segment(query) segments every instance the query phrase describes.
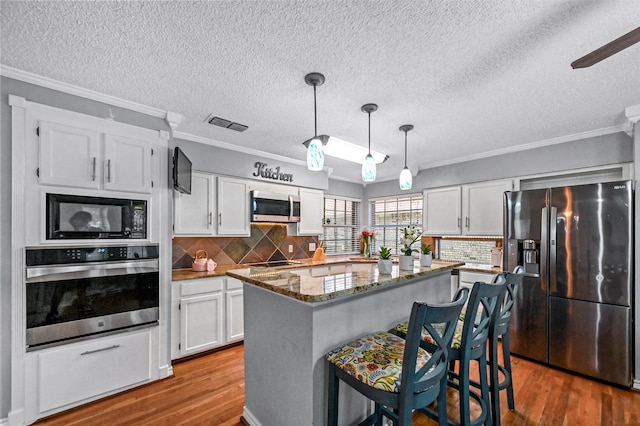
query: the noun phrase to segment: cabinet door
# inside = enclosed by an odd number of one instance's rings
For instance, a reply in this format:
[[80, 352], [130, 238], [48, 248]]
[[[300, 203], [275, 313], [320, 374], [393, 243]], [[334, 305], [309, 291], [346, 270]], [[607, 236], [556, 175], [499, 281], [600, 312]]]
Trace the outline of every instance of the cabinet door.
[[217, 202], [218, 211], [217, 232], [218, 235], [225, 235], [246, 236], [250, 235], [249, 208], [249, 197], [248, 186], [245, 181], [224, 177], [218, 177], [218, 183], [217, 187], [218, 191]]
[[235, 290], [227, 290], [226, 295], [226, 342], [229, 343], [241, 340], [244, 338], [244, 321], [243, 298], [243, 289], [237, 289]]
[[151, 179], [151, 147], [149, 143], [144, 141], [122, 136], [105, 134], [104, 157], [104, 188], [108, 190], [132, 192], [150, 193], [152, 188]]
[[298, 235], [319, 235], [323, 233], [322, 221], [324, 204], [324, 200], [323, 191], [309, 189], [303, 188], [299, 188], [300, 204], [300, 208], [301, 218], [298, 224]]
[[511, 189], [511, 180], [504, 181], [495, 181], [465, 186], [463, 186], [464, 228], [464, 233], [470, 235], [493, 235], [495, 236], [503, 234], [503, 193]]
[[192, 354], [217, 347], [223, 345], [223, 330], [222, 326], [223, 316], [223, 299], [222, 292], [216, 292], [181, 299], [180, 307], [181, 317], [181, 331], [180, 354], [183, 356]]
[[174, 235], [214, 235], [214, 230], [213, 218], [214, 214], [215, 186], [214, 180], [215, 176], [211, 174], [193, 171], [192, 176], [192, 189], [191, 194], [185, 194], [174, 191]]
[[39, 125], [39, 147], [40, 151], [39, 166], [39, 180], [41, 184], [59, 185], [72, 187], [98, 189], [101, 187], [102, 175], [101, 159], [99, 157], [99, 135], [97, 131], [73, 127], [66, 125], [41, 121]]
[[146, 331], [98, 339], [87, 342], [60, 346], [49, 350], [44, 350], [38, 354], [38, 396], [39, 412], [43, 413], [63, 406], [99, 396], [134, 384], [146, 382], [150, 379], [150, 332]]
[[423, 195], [423, 234], [428, 235], [457, 235], [461, 234], [461, 187], [452, 187], [432, 190], [424, 190]]

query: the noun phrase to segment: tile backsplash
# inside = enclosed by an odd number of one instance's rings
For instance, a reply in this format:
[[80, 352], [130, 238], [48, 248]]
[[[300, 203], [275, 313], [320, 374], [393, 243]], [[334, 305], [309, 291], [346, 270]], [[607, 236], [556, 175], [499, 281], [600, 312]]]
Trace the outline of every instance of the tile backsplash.
[[318, 243], [318, 236], [288, 236], [286, 224], [251, 224], [251, 235], [247, 237], [174, 237], [172, 243], [172, 269], [190, 268], [197, 250], [205, 250], [209, 258], [213, 259], [218, 265], [225, 266], [268, 261], [302, 259], [310, 257], [314, 254], [308, 250], [310, 243]]
[[441, 239], [439, 242], [440, 254], [440, 258], [446, 260], [453, 260], [473, 262], [491, 264], [491, 249], [496, 247], [496, 240], [469, 240], [463, 239], [459, 240], [451, 239]]

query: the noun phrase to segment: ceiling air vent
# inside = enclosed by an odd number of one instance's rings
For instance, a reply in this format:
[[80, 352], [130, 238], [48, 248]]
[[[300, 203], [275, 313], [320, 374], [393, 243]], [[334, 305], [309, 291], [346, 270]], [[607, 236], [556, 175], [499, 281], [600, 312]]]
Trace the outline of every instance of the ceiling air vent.
[[248, 126], [233, 122], [216, 116], [210, 115], [205, 121], [210, 124], [222, 127], [240, 132], [242, 132], [248, 129]]

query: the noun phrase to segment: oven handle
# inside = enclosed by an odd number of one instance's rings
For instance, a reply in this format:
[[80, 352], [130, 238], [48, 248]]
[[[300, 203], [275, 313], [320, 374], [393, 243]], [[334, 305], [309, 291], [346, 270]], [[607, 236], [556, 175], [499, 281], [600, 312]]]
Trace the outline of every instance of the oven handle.
[[68, 279], [74, 279], [89, 278], [120, 275], [159, 272], [159, 262], [156, 258], [152, 260], [125, 262], [93, 263], [78, 265], [62, 265], [48, 266], [28, 267], [26, 273], [26, 283], [35, 282], [58, 281]]

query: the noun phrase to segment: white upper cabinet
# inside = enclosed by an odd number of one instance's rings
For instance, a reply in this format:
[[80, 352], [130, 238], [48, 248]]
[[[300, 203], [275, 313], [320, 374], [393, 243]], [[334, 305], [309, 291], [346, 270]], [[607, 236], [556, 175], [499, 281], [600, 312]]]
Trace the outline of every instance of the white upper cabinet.
[[300, 206], [300, 214], [301, 218], [298, 224], [298, 235], [319, 235], [323, 233], [322, 221], [324, 205], [324, 196], [323, 191], [304, 188], [299, 188]]
[[494, 181], [464, 186], [463, 191], [464, 225], [463, 233], [470, 235], [503, 235], [503, 193], [512, 189], [512, 184], [510, 180], [504, 180], [502, 181]]
[[150, 142], [63, 124], [44, 121], [40, 121], [38, 130], [40, 155], [39, 162], [39, 180], [41, 184], [93, 189], [100, 189], [127, 192], [150, 193], [152, 186], [151, 159], [152, 151]]
[[146, 193], [151, 192], [151, 162], [152, 150], [149, 144], [143, 141], [128, 137], [108, 134], [104, 134], [104, 161], [106, 169], [105, 171], [104, 184], [105, 189], [116, 191], [131, 192], [139, 192]]
[[214, 223], [216, 191], [215, 176], [209, 173], [194, 171], [192, 173], [192, 181], [191, 194], [185, 194], [174, 191], [174, 235], [215, 235], [215, 227]]
[[249, 208], [249, 194], [248, 185], [246, 181], [225, 177], [218, 177], [218, 183], [217, 187], [218, 195], [218, 208], [217, 235], [250, 236]]
[[174, 191], [174, 235], [193, 235], [250, 236], [248, 184], [244, 181], [226, 177], [217, 176], [210, 173], [193, 171], [191, 194], [184, 194]]
[[461, 187], [450, 187], [423, 191], [423, 233], [427, 235], [459, 235], [461, 232], [461, 225], [462, 221], [461, 214]]
[[489, 235], [493, 236], [502, 235], [503, 231], [503, 192], [512, 189], [512, 180], [498, 180], [469, 185], [451, 187], [424, 191], [423, 224], [425, 235]]
[[95, 189], [100, 189], [102, 178], [102, 169], [98, 163], [100, 135], [97, 131], [88, 130], [55, 123], [41, 121], [38, 128], [40, 153], [39, 180], [41, 184], [66, 186]]

